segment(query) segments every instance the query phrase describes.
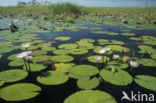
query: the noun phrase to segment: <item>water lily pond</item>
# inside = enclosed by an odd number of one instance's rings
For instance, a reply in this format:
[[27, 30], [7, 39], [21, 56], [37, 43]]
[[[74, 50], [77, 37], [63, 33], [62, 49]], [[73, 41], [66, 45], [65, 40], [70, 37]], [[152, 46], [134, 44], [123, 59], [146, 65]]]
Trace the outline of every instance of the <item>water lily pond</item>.
[[[19, 27], [19, 32], [11, 33], [9, 29], [0, 31], [0, 102], [9, 103], [120, 103], [124, 91], [129, 94], [133, 91], [136, 93], [140, 92], [146, 94], [155, 94], [156, 88], [156, 29], [150, 25], [133, 25], [114, 23], [95, 23], [78, 21], [74, 22], [69, 22], [57, 21], [53, 22], [41, 19], [32, 20], [30, 23], [30, 20], [26, 18], [21, 18], [18, 22], [14, 23]], [[6, 28], [12, 19], [7, 19], [0, 19], [0, 28]]]

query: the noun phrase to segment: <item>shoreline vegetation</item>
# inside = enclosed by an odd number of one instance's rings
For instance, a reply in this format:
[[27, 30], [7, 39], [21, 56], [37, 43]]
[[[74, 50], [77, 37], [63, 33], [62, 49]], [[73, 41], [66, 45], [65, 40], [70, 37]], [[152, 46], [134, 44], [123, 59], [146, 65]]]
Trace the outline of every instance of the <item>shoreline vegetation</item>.
[[[97, 19], [98, 22], [108, 21], [110, 22], [115, 21], [119, 22], [120, 21], [128, 21], [129, 24], [129, 22], [132, 24], [156, 24], [156, 7], [139, 8], [135, 7], [87, 7], [81, 6], [66, 2], [68, 3], [60, 3], [54, 4], [47, 6], [26, 6], [20, 7], [16, 6], [0, 7], [0, 14], [5, 17], [5, 16], [9, 14], [12, 17], [20, 13], [21, 15], [29, 17], [37, 18], [42, 15], [46, 18], [45, 19], [51, 20], [74, 21], [77, 19], [81, 19], [82, 20], [88, 18], [87, 17], [91, 18], [93, 17], [97, 17], [98, 21]], [[95, 20], [91, 20], [92, 22], [96, 22], [97, 21]], [[84, 18], [85, 16], [86, 18]]]

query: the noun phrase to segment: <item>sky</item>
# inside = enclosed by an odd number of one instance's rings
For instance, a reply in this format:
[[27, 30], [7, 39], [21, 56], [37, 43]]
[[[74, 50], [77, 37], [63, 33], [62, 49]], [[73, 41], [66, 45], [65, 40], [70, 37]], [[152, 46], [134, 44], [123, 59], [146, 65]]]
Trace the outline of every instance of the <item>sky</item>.
[[[79, 5], [93, 7], [145, 7], [146, 3], [146, 0], [37, 0], [40, 1], [52, 1], [53, 3], [62, 2], [70, 2], [75, 3]], [[30, 0], [0, 0], [0, 6], [12, 6], [16, 5], [18, 1], [23, 1], [27, 2]], [[152, 6], [156, 7], [156, 0], [147, 0], [148, 2], [148, 6]]]

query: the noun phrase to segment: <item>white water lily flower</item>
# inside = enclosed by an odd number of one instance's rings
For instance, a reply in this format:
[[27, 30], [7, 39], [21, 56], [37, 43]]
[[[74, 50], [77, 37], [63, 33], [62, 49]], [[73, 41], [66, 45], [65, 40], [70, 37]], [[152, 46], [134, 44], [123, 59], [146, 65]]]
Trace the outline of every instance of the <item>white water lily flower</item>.
[[95, 60], [95, 61], [99, 62], [101, 59], [101, 57], [98, 57], [98, 56], [94, 58]]
[[31, 51], [25, 51], [27, 52], [23, 52], [17, 55], [17, 58], [24, 58], [31, 54], [33, 52]]
[[103, 54], [108, 52], [112, 49], [110, 48], [104, 48], [100, 50], [99, 49], [99, 54]]
[[121, 57], [119, 55], [115, 55], [114, 53], [113, 58], [115, 59], [119, 59]]
[[14, 19], [14, 23], [17, 23], [18, 22], [17, 18], [15, 21]]
[[33, 56], [28, 56], [24, 58], [26, 61], [31, 61], [33, 58]]
[[24, 48], [28, 48], [31, 44], [22, 44], [21, 46]]
[[130, 60], [130, 66], [136, 68], [140, 65], [135, 61]]

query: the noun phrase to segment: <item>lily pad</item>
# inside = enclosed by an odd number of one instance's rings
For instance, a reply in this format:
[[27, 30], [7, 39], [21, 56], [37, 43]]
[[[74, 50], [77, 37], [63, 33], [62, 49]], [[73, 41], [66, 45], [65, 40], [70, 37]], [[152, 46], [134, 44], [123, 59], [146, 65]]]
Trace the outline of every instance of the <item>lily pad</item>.
[[151, 56], [151, 58], [156, 59], [156, 54], [149, 55]]
[[121, 70], [116, 70], [118, 71], [114, 72], [107, 70], [104, 69], [100, 71], [100, 76], [106, 81], [112, 84], [117, 85], [123, 85], [121, 86], [131, 84], [132, 80], [133, 80], [131, 75], [125, 71]]
[[74, 75], [83, 76], [91, 76], [96, 75], [99, 71], [96, 67], [89, 65], [79, 65], [69, 68], [69, 72]]
[[139, 63], [137, 64], [142, 64], [144, 66], [149, 66], [153, 67], [156, 66], [156, 61], [152, 59], [148, 59], [144, 58], [145, 59], [137, 59], [135, 60]]
[[106, 48], [111, 48], [111, 50], [121, 52], [129, 52], [130, 51], [129, 48], [124, 47], [119, 45], [107, 45]]
[[40, 48], [44, 51], [53, 51], [57, 49], [54, 47], [42, 47], [44, 48]]
[[69, 50], [65, 49], [57, 49], [59, 50], [54, 50], [53, 53], [56, 54], [69, 54]]
[[36, 63], [39, 62], [43, 62], [51, 58], [51, 56], [47, 55], [40, 55], [42, 56], [37, 56], [33, 57], [32, 61]]
[[7, 65], [15, 67], [19, 66], [23, 66], [24, 64], [24, 60], [22, 59], [16, 59], [16, 60], [9, 62], [9, 64]]
[[96, 41], [94, 39], [84, 38], [86, 39], [81, 39], [80, 42], [93, 43]]
[[68, 69], [76, 64], [72, 63], [55, 63], [54, 65], [56, 69], [56, 71], [65, 72], [65, 73], [69, 72]]
[[12, 69], [14, 70], [9, 70], [0, 72], [0, 80], [4, 80], [6, 82], [13, 82], [21, 80], [27, 77], [28, 73], [26, 71], [18, 69]]
[[116, 69], [125, 69], [130, 66], [125, 62], [121, 61], [117, 60], [119, 61], [112, 61], [108, 62], [108, 66], [112, 66]]
[[63, 44], [58, 46], [58, 48], [65, 49], [73, 49], [77, 48], [77, 44], [70, 43], [68, 44]]
[[[105, 56], [97, 55], [93, 55], [91, 56], [90, 56], [87, 58], [89, 62], [98, 63], [105, 63], [106, 61], [110, 61], [110, 58]], [[95, 57], [101, 57], [101, 60], [97, 62], [95, 59]]]
[[135, 36], [137, 34], [131, 33], [123, 33], [120, 35], [129, 36]]
[[71, 56], [67, 55], [54, 55], [56, 56], [52, 56], [51, 59], [52, 61], [57, 62], [69, 62], [75, 59]]
[[53, 39], [57, 40], [64, 41], [70, 40], [71, 37], [57, 37]]
[[154, 49], [150, 46], [144, 45], [140, 45], [137, 47], [141, 50], [137, 52], [141, 53], [150, 53], [154, 52]]
[[39, 86], [29, 83], [17, 83], [19, 84], [15, 84], [7, 86], [1, 89], [0, 90], [0, 98], [1, 98], [7, 101], [17, 101], [26, 100], [34, 97], [38, 95], [39, 95], [39, 91], [41, 91], [41, 88]]
[[0, 54], [0, 58], [2, 58], [2, 54]]
[[37, 77], [37, 81], [42, 84], [47, 85], [57, 85], [62, 84], [68, 81], [69, 78], [65, 73], [57, 71], [48, 71], [46, 72], [41, 75]]
[[0, 87], [4, 85], [5, 81], [3, 80], [1, 80], [0, 83]]
[[81, 90], [83, 91], [79, 91], [71, 95], [64, 100], [64, 103], [74, 103], [72, 102], [77, 103], [117, 103], [115, 99], [109, 94], [105, 92], [97, 90]]
[[134, 80], [135, 80], [136, 83], [142, 87], [143, 87], [150, 90], [155, 91], [156, 91], [156, 77], [145, 75], [136, 75]]
[[34, 56], [38, 56], [42, 55], [47, 54], [47, 51], [37, 50], [33, 51], [32, 51], [31, 55]]
[[91, 79], [89, 78], [91, 77], [84, 77], [86, 78], [82, 78], [78, 79], [77, 84], [79, 88], [84, 89], [92, 89], [97, 87], [100, 83], [98, 78], [96, 77], [95, 77]]
[[85, 54], [89, 51], [88, 50], [82, 49], [72, 49], [68, 51], [70, 52], [68, 53], [75, 55], [80, 55]]
[[[38, 72], [43, 70], [47, 68], [47, 66], [45, 66], [42, 64], [34, 64], [30, 63], [30, 70], [28, 71], [34, 72]], [[23, 69], [26, 70], [26, 67], [24, 66], [23, 65]], [[29, 67], [28, 64], [27, 66]]]

